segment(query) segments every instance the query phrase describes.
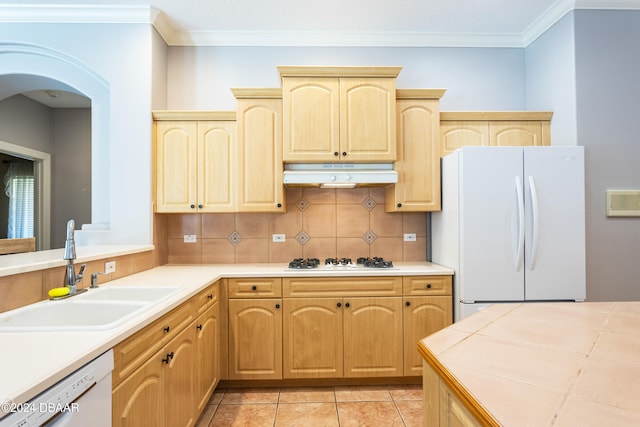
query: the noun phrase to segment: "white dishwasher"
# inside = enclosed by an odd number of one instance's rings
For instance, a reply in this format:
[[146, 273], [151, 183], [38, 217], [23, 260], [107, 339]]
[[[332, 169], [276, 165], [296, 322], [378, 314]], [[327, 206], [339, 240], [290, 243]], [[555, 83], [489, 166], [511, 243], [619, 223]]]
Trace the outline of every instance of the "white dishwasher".
[[54, 426], [59, 427], [110, 427], [112, 423], [112, 382], [111, 375], [114, 365], [113, 351], [109, 350], [77, 370], [62, 380], [24, 404], [19, 405], [12, 409], [10, 414], [0, 419], [0, 427]]

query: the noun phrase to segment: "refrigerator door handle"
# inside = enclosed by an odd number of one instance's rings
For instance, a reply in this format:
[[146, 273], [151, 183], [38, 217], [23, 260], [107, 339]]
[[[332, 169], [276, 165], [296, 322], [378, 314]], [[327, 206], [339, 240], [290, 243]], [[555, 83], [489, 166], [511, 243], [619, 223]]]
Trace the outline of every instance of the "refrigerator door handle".
[[523, 261], [524, 251], [524, 235], [525, 231], [524, 214], [524, 207], [523, 186], [522, 181], [520, 175], [515, 177], [516, 190], [518, 213], [518, 235], [515, 266], [516, 270], [520, 269]]
[[535, 181], [533, 176], [529, 176], [528, 178], [531, 197], [532, 215], [532, 238], [531, 253], [529, 265], [529, 269], [533, 270], [534, 268], [537, 252], [538, 241], [539, 237], [539, 208], [537, 192]]

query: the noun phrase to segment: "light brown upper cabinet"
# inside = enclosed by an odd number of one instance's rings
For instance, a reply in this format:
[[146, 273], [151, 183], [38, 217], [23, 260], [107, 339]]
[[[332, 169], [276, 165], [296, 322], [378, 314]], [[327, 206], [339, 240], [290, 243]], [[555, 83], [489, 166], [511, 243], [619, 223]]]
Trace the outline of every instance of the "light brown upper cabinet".
[[439, 128], [440, 118], [439, 107], [440, 99], [446, 92], [442, 89], [398, 89], [396, 96], [398, 154], [395, 169], [398, 174], [398, 183], [385, 187], [385, 212], [415, 212], [436, 211], [441, 209], [440, 184], [440, 132]]
[[231, 89], [237, 100], [237, 137], [239, 150], [238, 179], [238, 199], [237, 212], [285, 212], [285, 207], [283, 179], [282, 140], [282, 89], [257, 88]]
[[441, 150], [441, 155], [444, 156], [463, 146], [550, 146], [550, 121], [552, 116], [551, 112], [520, 111], [522, 112], [442, 112], [440, 116]]
[[235, 112], [155, 111], [153, 115], [155, 122], [155, 211], [167, 213], [216, 212], [233, 212], [236, 207], [235, 175], [236, 171], [237, 146], [235, 139]]
[[282, 79], [284, 124], [283, 135], [283, 161], [288, 162], [387, 162], [396, 160], [396, 121], [395, 108], [396, 78], [402, 67], [282, 67], [278, 67]]

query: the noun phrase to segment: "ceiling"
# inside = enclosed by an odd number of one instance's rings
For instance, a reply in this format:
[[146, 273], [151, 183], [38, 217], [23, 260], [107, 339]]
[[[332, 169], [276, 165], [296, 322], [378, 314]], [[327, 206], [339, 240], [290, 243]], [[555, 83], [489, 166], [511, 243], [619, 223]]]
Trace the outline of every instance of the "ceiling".
[[[572, 9], [640, 9], [640, 0], [368, 0], [0, 0], [0, 23], [52, 22], [63, 23], [151, 23], [170, 46], [308, 46], [475, 47], [525, 47]], [[89, 107], [91, 102], [69, 88], [50, 87], [55, 91], [23, 91], [25, 95], [52, 108]], [[0, 100], [4, 99], [3, 90], [16, 89], [1, 75]]]
[[640, 9], [640, 0], [329, 0], [2, 0], [0, 7], [0, 22], [151, 22], [169, 45], [268, 46], [481, 46], [524, 47], [569, 11], [575, 9]]

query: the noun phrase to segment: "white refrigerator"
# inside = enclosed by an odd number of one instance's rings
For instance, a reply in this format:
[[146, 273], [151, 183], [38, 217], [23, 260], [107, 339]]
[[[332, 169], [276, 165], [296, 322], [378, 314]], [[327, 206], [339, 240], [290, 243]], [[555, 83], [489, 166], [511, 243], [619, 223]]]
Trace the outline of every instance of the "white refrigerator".
[[431, 258], [434, 262], [454, 269], [454, 321], [460, 320], [491, 304], [504, 302], [543, 301], [584, 301], [586, 294], [585, 233], [584, 147], [464, 147], [442, 159], [442, 211], [431, 213]]

